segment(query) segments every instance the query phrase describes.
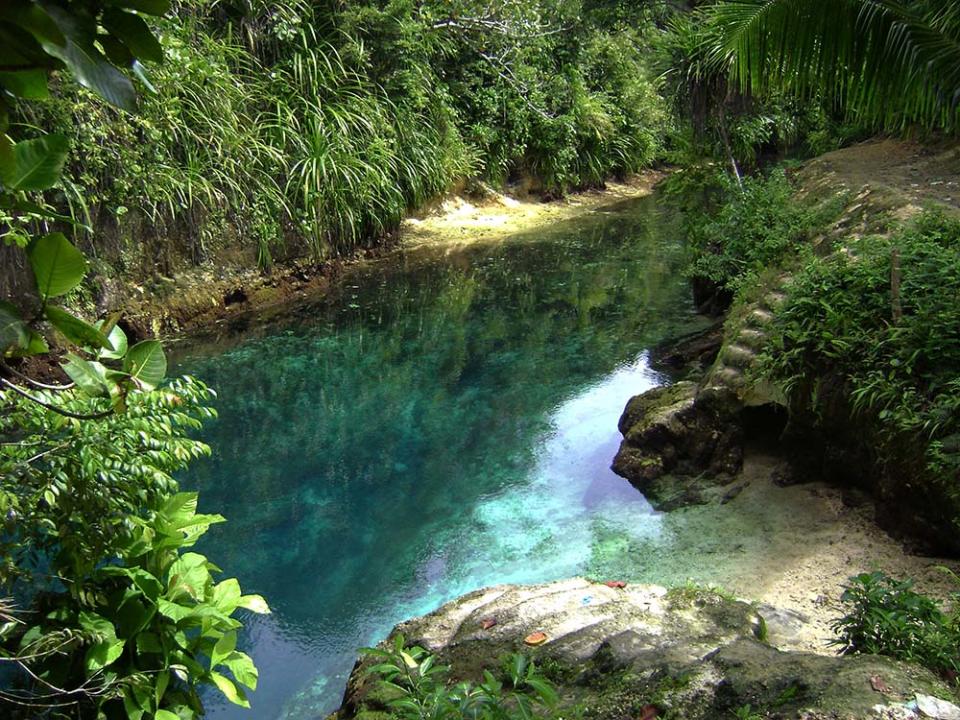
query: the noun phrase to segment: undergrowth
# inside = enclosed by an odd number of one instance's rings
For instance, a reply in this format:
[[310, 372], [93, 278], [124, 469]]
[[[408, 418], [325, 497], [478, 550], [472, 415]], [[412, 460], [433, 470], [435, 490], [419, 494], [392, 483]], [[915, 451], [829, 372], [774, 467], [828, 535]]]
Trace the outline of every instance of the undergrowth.
[[628, 18], [608, 17], [588, 3], [507, 2], [489, 6], [463, 1], [366, 0], [348, 4], [292, 0], [225, 3], [208, 0], [180, 0], [171, 16], [155, 21], [166, 55], [164, 64], [149, 68], [154, 93], [146, 93], [135, 116], [117, 111], [87, 91], [65, 82], [55, 87], [52, 102], [22, 106], [13, 135], [29, 138], [38, 127], [68, 135], [73, 149], [58, 197], [90, 226], [85, 245], [105, 275], [117, 271], [138, 277], [223, 258], [269, 266], [275, 259], [308, 253], [318, 258], [343, 253], [395, 231], [405, 212], [467, 179], [480, 178], [497, 184], [527, 176], [544, 193], [556, 195], [646, 167], [655, 160], [667, 114], [644, 65], [644, 27], [639, 10]]
[[777, 314], [761, 373], [782, 385], [794, 407], [812, 409], [816, 416], [820, 394], [827, 385], [839, 383], [851, 419], [869, 432], [880, 466], [913, 466], [955, 499], [960, 498], [960, 241], [960, 221], [929, 211], [913, 224], [888, 237], [872, 237], [851, 241], [847, 248], [822, 259], [810, 259], [797, 275], [785, 306]]
[[[859, 653], [878, 654], [918, 663], [955, 680], [960, 667], [960, 618], [956, 611], [944, 612], [933, 599], [913, 591], [913, 584], [911, 580], [898, 581], [879, 572], [861, 574], [850, 578], [841, 597], [845, 613], [835, 621], [833, 626], [838, 635], [833, 644], [839, 646], [841, 653]], [[955, 594], [954, 605], [958, 598]]]

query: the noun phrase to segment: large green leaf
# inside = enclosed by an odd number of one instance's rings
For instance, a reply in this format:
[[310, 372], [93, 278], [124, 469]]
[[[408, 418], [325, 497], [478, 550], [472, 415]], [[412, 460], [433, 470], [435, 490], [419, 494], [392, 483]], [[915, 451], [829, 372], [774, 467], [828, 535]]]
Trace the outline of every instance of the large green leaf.
[[69, 151], [69, 144], [65, 136], [58, 134], [49, 134], [38, 138], [20, 141], [14, 144], [12, 158], [5, 159], [0, 154], [0, 179], [8, 190], [36, 191], [48, 189], [58, 182]]
[[211, 668], [215, 667], [220, 664], [230, 656], [236, 650], [237, 636], [236, 632], [225, 632], [216, 643], [211, 654]]
[[56, 306], [47, 306], [44, 311], [47, 319], [70, 341], [82, 347], [101, 349], [101, 348], [110, 349], [110, 342], [106, 336], [94, 326]]
[[116, 661], [122, 654], [125, 643], [124, 639], [105, 640], [97, 643], [90, 647], [85, 656], [85, 668], [89, 674], [99, 671]]
[[54, 232], [37, 239], [27, 249], [28, 258], [34, 273], [41, 298], [45, 300], [63, 295], [77, 287], [87, 272], [87, 262], [82, 252], [70, 243], [62, 233]]
[[230, 702], [245, 708], [249, 708], [250, 704], [242, 690], [235, 685], [232, 681], [217, 672], [211, 671], [210, 678], [218, 688]]
[[0, 86], [15, 96], [24, 99], [45, 99], [49, 97], [49, 92], [47, 82], [47, 71], [42, 69], [0, 72]]
[[135, 57], [141, 60], [160, 62], [164, 59], [161, 45], [142, 18], [134, 14], [116, 9], [109, 9], [104, 14], [102, 20], [104, 27], [112, 34], [121, 40]]
[[271, 614], [269, 606], [265, 600], [261, 595], [253, 594], [241, 596], [238, 606], [246, 609], [258, 614]]
[[8, 354], [14, 357], [26, 357], [44, 354], [49, 352], [49, 348], [44, 338], [34, 330], [29, 329], [27, 341], [25, 345], [16, 347], [8, 350]]
[[176, 600], [185, 594], [198, 602], [204, 598], [207, 585], [211, 579], [206, 557], [196, 553], [185, 553], [176, 560], [169, 569], [167, 597], [172, 600]]
[[88, 361], [72, 353], [66, 355], [67, 361], [62, 366], [63, 370], [78, 387], [87, 395], [91, 397], [106, 397], [110, 395], [105, 379], [106, 368], [99, 363]]
[[100, 356], [104, 358], [118, 360], [122, 359], [126, 354], [128, 350], [128, 340], [124, 331], [119, 326], [114, 325], [107, 336], [113, 349], [101, 351]]
[[22, 318], [17, 308], [9, 302], [0, 301], [0, 356], [12, 347], [25, 348], [29, 340], [29, 328]]
[[166, 374], [167, 364], [162, 345], [158, 340], [148, 340], [138, 343], [129, 349], [124, 359], [124, 369], [138, 385], [145, 389], [153, 389], [162, 381]]
[[258, 683], [258, 671], [252, 659], [244, 653], [239, 651], [234, 651], [221, 663], [230, 670], [239, 684], [255, 691]]
[[96, 25], [73, 13], [69, 7], [47, 4], [44, 8], [65, 38], [65, 42], [61, 43], [48, 39], [41, 39], [43, 50], [65, 64], [80, 84], [96, 92], [113, 105], [129, 110], [135, 109], [136, 94], [131, 80], [109, 62], [95, 46], [96, 34]]

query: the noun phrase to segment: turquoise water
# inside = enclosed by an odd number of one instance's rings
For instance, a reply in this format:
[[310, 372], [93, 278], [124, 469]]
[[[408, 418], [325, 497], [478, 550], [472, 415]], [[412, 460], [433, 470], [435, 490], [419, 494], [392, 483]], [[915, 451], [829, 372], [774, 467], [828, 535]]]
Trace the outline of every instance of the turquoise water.
[[359, 646], [375, 643], [397, 622], [478, 587], [497, 583], [544, 581], [565, 576], [616, 572], [618, 550], [655, 542], [662, 523], [641, 495], [607, 469], [620, 439], [615, 424], [628, 397], [663, 381], [647, 364], [647, 350], [660, 339], [696, 324], [674, 234], [651, 199], [643, 199], [541, 232], [519, 235], [505, 242], [448, 249], [417, 248], [350, 270], [327, 299], [292, 310], [283, 320], [197, 343], [178, 360], [178, 371], [193, 373], [217, 388], [220, 419], [204, 430], [214, 457], [195, 465], [184, 483], [201, 489], [201, 509], [222, 512], [230, 522], [214, 528], [202, 549], [250, 592], [264, 593], [275, 612], [269, 617], [249, 617], [243, 643], [261, 668], [260, 688], [252, 697], [253, 711], [235, 710], [208, 698], [211, 718], [316, 719], [336, 707]]

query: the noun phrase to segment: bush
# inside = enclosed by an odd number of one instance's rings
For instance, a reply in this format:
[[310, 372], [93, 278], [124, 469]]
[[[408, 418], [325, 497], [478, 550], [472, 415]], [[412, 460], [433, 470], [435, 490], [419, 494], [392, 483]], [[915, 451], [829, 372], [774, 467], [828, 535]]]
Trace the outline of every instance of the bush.
[[[892, 464], [923, 473], [953, 498], [960, 498], [960, 300], [960, 221], [929, 212], [912, 225], [888, 237], [871, 237], [852, 242], [848, 249], [824, 259], [812, 259], [797, 276], [786, 303], [775, 319], [769, 351], [765, 355], [762, 373], [782, 385], [795, 408], [816, 408], [822, 385], [832, 379], [839, 382], [851, 416], [870, 433], [880, 464]], [[899, 290], [890, 281], [894, 267], [899, 267]]]
[[709, 280], [721, 288], [732, 291], [738, 290], [747, 278], [794, 255], [836, 211], [836, 206], [817, 207], [795, 201], [793, 188], [782, 169], [776, 169], [768, 175], [744, 178], [742, 188], [727, 174], [714, 174], [712, 181], [701, 178], [699, 182], [706, 185], [706, 196], [711, 202], [706, 211], [691, 212], [685, 221], [690, 249], [694, 256], [688, 271], [691, 275]]
[[960, 626], [957, 615], [944, 614], [933, 600], [914, 591], [912, 580], [897, 581], [880, 572], [852, 576], [841, 597], [846, 610], [844, 615], [836, 620], [833, 627], [840, 637], [833, 642], [841, 648], [841, 652], [878, 654], [919, 663], [937, 672], [956, 673], [960, 668]]
[[[183, 377], [157, 390], [127, 394], [126, 411], [90, 421], [68, 418], [12, 391], [0, 391], [0, 511], [5, 523], [0, 539], [0, 588], [18, 601], [0, 628], [0, 660], [22, 669], [20, 688], [5, 688], [5, 700], [16, 708], [18, 698], [40, 712], [46, 704], [102, 717], [185, 719], [202, 716], [198, 685], [213, 684], [232, 701], [246, 706], [243, 687], [256, 688], [257, 670], [249, 657], [235, 648], [239, 623], [233, 616], [239, 608], [268, 613], [266, 603], [257, 596], [242, 596], [237, 579], [214, 581], [212, 573], [220, 571], [202, 555], [188, 551], [220, 516], [197, 514], [197, 493], [179, 493], [172, 475], [208, 449], [185, 435], [213, 413], [205, 404], [212, 395], [202, 383]], [[71, 390], [45, 394], [39, 399], [78, 414], [89, 414], [102, 407], [101, 401]]]
[[405, 647], [405, 638], [399, 634], [388, 649], [367, 648], [362, 652], [378, 662], [368, 669], [393, 697], [386, 704], [392, 716], [407, 720], [430, 718], [434, 720], [460, 720], [466, 718], [477, 720], [529, 720], [555, 717], [551, 711], [557, 700], [556, 692], [542, 676], [535, 664], [523, 655], [516, 654], [505, 659], [502, 680], [489, 671], [484, 671], [484, 679], [481, 683], [462, 682], [450, 686], [443, 680], [451, 668], [435, 664], [435, 658], [420, 647]]

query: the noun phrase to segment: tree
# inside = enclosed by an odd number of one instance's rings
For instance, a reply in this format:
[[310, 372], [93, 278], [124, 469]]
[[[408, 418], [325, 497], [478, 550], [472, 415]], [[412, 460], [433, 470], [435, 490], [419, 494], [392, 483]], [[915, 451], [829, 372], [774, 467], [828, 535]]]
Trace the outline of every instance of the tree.
[[776, 87], [808, 98], [819, 95], [867, 124], [897, 130], [916, 124], [927, 129], [955, 129], [960, 99], [960, 0], [723, 0], [708, 12], [721, 34], [713, 59], [728, 69], [744, 91], [761, 93]]

